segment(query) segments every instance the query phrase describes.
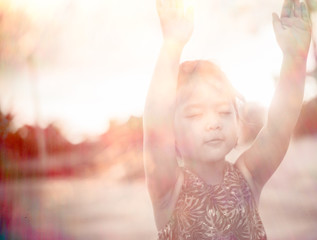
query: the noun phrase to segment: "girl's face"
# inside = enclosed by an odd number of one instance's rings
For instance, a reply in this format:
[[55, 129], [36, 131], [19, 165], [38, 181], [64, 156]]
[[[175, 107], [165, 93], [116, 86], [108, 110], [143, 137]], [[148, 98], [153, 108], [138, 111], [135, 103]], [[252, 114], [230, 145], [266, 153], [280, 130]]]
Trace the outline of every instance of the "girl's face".
[[234, 148], [237, 142], [237, 136], [238, 122], [232, 99], [222, 89], [223, 84], [212, 81], [208, 82], [199, 80], [194, 83], [189, 83], [183, 86], [179, 91], [181, 100], [176, 108], [174, 122], [175, 136], [178, 150], [184, 161], [196, 162], [197, 161], [209, 162], [223, 160], [228, 153]]

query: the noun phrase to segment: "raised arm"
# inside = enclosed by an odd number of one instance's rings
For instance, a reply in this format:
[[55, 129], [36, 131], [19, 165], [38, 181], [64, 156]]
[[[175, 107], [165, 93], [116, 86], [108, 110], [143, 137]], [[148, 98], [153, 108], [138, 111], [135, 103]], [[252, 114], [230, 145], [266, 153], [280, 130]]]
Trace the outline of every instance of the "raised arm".
[[275, 171], [283, 159], [288, 147], [292, 133], [298, 118], [302, 105], [306, 72], [306, 63], [311, 37], [311, 24], [307, 9], [304, 3], [300, 3], [299, 0], [285, 0], [280, 19], [274, 12], [273, 17], [273, 25], [277, 41], [283, 53], [283, 60], [280, 75], [280, 79], [278, 83], [269, 109], [267, 121], [265, 125], [249, 149], [241, 155], [238, 160], [238, 164], [244, 164], [249, 171], [257, 187], [261, 189], [265, 183]]
[[184, 13], [184, 8], [181, 0], [157, 0], [157, 9], [164, 38], [159, 57], [157, 61], [156, 65], [146, 100], [143, 119], [144, 141], [144, 160], [146, 179], [149, 191], [152, 201], [158, 204], [162, 203], [169, 198], [172, 192], [178, 176], [178, 170], [175, 149], [175, 140], [173, 130], [174, 108], [174, 104], [176, 96], [176, 90], [179, 64], [182, 51], [184, 46], [191, 36], [193, 29], [193, 15], [191, 10]]

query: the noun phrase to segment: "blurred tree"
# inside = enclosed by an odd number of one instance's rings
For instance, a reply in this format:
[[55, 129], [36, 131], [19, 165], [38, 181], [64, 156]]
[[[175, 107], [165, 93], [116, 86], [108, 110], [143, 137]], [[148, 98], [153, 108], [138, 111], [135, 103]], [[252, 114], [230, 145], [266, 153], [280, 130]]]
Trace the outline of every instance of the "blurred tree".
[[3, 114], [1, 110], [0, 111], [0, 167], [2, 163], [2, 161], [6, 158], [4, 157], [5, 153], [5, 141], [11, 129], [11, 125], [13, 117], [11, 114]]
[[49, 124], [44, 130], [46, 142], [47, 152], [50, 154], [56, 154], [56, 153], [68, 151], [72, 149], [73, 145], [69, 142], [64, 137], [60, 132], [58, 128], [53, 124]]
[[[0, 144], [3, 155], [3, 159], [7, 159], [15, 161], [24, 161], [33, 160], [37, 158], [39, 151], [37, 145], [37, 137], [38, 127], [29, 125], [25, 125], [20, 128], [14, 132], [10, 130], [10, 122], [13, 118], [8, 114], [5, 118], [1, 117], [1, 123], [0, 121], [1, 129], [1, 140]], [[43, 135], [47, 144], [46, 149], [48, 154], [52, 154], [52, 155], [73, 150], [74, 146], [63, 137], [59, 130], [54, 124], [50, 124], [44, 129], [40, 129], [44, 133]]]
[[13, 117], [13, 115], [9, 114], [4, 114], [0, 109], [0, 138], [1, 140], [5, 138], [10, 130], [11, 130], [11, 125]]
[[308, 135], [316, 135], [317, 133], [317, 97], [314, 98], [308, 102], [304, 103], [298, 120], [296, 126], [294, 130], [294, 136], [296, 137], [300, 137]]

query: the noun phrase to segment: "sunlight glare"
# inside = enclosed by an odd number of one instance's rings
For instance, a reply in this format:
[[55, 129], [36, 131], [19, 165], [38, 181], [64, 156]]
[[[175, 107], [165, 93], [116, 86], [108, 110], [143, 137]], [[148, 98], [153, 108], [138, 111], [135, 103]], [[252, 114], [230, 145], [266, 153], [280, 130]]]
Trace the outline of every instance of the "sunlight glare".
[[259, 74], [261, 66], [261, 64], [256, 63], [254, 67], [250, 62], [249, 68], [246, 69], [238, 66], [234, 66], [226, 71], [227, 75], [236, 89], [244, 96], [246, 101], [256, 102], [260, 104], [265, 107], [269, 107], [274, 91], [274, 81], [269, 74], [265, 74], [261, 75]]

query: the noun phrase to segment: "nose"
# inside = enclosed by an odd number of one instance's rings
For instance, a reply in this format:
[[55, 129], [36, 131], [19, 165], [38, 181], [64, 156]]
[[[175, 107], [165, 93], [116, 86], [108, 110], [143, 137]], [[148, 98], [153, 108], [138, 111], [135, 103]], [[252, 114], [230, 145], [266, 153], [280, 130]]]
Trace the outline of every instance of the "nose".
[[220, 130], [222, 128], [221, 123], [219, 116], [216, 116], [216, 114], [213, 114], [209, 116], [207, 120], [205, 125], [205, 129], [206, 131], [215, 130]]

